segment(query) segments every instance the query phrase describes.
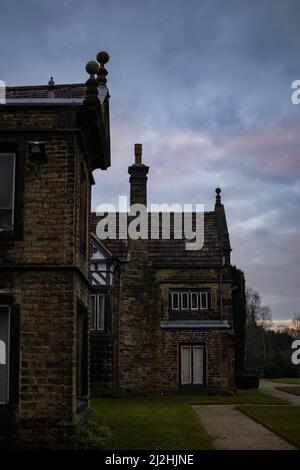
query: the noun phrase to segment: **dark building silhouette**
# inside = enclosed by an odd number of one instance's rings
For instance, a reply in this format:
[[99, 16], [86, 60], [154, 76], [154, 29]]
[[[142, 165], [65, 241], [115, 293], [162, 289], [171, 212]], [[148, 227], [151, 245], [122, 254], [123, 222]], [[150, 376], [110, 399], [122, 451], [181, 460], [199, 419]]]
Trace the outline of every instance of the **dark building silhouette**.
[[[91, 380], [95, 388], [112, 388], [127, 393], [151, 393], [211, 390], [225, 390], [235, 386], [234, 371], [234, 343], [232, 311], [232, 295], [230, 273], [230, 245], [225, 213], [220, 194], [221, 190], [217, 188], [214, 211], [204, 213], [204, 247], [199, 250], [187, 250], [184, 239], [175, 239], [175, 214], [170, 214], [171, 238], [164, 239], [163, 215], [152, 219], [153, 214], [148, 213], [148, 232], [157, 231], [157, 239], [99, 240], [97, 236], [98, 222], [104, 223], [107, 215], [92, 214], [92, 243], [93, 247], [92, 274], [94, 289], [91, 340]], [[148, 167], [142, 164], [141, 145], [135, 144], [135, 163], [129, 167], [131, 204], [146, 204]], [[124, 222], [124, 214], [118, 213], [117, 220], [129, 225], [132, 217]], [[196, 216], [194, 212], [191, 216], [195, 228]]]
[[[107, 217], [91, 213], [91, 187], [94, 183], [92, 170], [109, 168], [110, 162], [109, 95], [106, 83], [108, 53], [98, 53], [97, 62], [89, 62], [85, 68], [90, 76], [85, 84], [56, 85], [51, 77], [48, 86], [24, 86], [7, 88], [6, 104], [0, 105], [0, 445], [54, 445], [73, 435], [90, 418], [90, 383], [96, 388], [132, 393], [172, 393], [182, 391], [224, 390], [234, 387], [234, 337], [232, 317], [232, 295], [230, 273], [230, 245], [225, 213], [218, 188], [214, 211], [204, 213], [204, 246], [199, 250], [187, 250], [185, 238], [176, 238], [177, 223], [176, 214], [170, 214], [170, 237], [166, 236], [163, 214], [147, 213], [148, 237], [138, 239], [124, 238], [121, 233], [135, 218], [117, 212], [117, 236], [103, 241], [97, 237], [97, 225]], [[149, 168], [142, 163], [142, 146], [135, 144], [135, 163], [129, 167], [131, 204], [147, 205], [147, 178]], [[190, 216], [195, 229], [197, 214], [193, 212]]]
[[42, 445], [50, 444], [75, 433], [90, 415], [89, 400], [89, 347], [88, 336], [91, 286], [90, 281], [90, 219], [92, 172], [95, 168], [107, 169], [110, 165], [109, 124], [109, 95], [106, 86], [106, 72], [104, 65], [108, 59], [106, 52], [97, 55], [98, 62], [88, 62], [86, 69], [90, 77], [85, 84], [55, 85], [52, 77], [48, 86], [27, 86], [7, 88], [6, 103], [0, 106], [0, 338], [1, 350], [0, 375], [0, 440]]

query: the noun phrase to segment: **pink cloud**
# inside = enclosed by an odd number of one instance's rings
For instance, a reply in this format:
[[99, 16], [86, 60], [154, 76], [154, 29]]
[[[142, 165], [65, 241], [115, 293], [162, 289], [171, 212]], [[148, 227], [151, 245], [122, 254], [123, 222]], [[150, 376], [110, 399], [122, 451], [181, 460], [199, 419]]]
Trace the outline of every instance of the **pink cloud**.
[[[300, 172], [300, 151], [299, 153], [300, 142], [299, 131], [295, 128], [288, 129], [284, 128], [263, 128], [265, 129], [251, 130], [243, 133], [234, 135], [224, 140], [225, 153], [232, 157], [234, 161], [241, 161], [242, 155], [247, 156], [247, 166], [256, 165], [263, 171], [273, 174], [285, 175], [292, 172]], [[243, 163], [246, 163], [244, 158]]]

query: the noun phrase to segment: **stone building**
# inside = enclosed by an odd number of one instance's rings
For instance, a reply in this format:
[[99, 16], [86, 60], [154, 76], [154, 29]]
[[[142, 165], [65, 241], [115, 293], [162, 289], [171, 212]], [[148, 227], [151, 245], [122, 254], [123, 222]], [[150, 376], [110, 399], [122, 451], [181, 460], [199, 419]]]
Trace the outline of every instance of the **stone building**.
[[105, 170], [110, 166], [109, 101], [104, 64], [108, 61], [107, 53], [98, 53], [97, 62], [89, 62], [85, 68], [90, 76], [86, 84], [56, 85], [51, 78], [48, 86], [26, 86], [6, 88], [6, 103], [0, 105], [0, 358], [0, 441], [12, 439], [16, 443], [50, 444], [74, 433], [89, 416], [89, 356], [88, 327], [90, 303], [90, 218], [92, 171], [98, 168]]
[[[232, 312], [232, 295], [230, 273], [230, 254], [231, 250], [224, 207], [221, 202], [220, 189], [216, 189], [215, 209], [204, 213], [204, 247], [199, 250], [187, 250], [184, 239], [174, 238], [175, 214], [170, 214], [171, 228], [171, 239], [164, 239], [163, 215], [159, 214], [159, 219], [148, 212], [149, 239], [121, 239], [120, 231], [124, 232], [124, 226], [129, 224], [133, 217], [124, 218], [124, 213], [117, 213], [117, 239], [99, 240], [99, 221], [102, 226], [108, 216], [92, 214], [92, 236], [93, 253], [91, 264], [94, 293], [91, 339], [91, 379], [93, 386], [99, 389], [111, 388], [126, 393], [172, 393], [180, 391], [216, 391], [227, 390], [235, 386], [234, 359], [234, 338]], [[129, 167], [130, 181], [130, 204], [147, 204], [147, 179], [148, 167], [142, 163], [140, 143], [135, 145], [135, 163]], [[156, 239], [150, 239], [150, 232], [157, 230]], [[192, 217], [195, 224], [197, 214], [193, 213]]]

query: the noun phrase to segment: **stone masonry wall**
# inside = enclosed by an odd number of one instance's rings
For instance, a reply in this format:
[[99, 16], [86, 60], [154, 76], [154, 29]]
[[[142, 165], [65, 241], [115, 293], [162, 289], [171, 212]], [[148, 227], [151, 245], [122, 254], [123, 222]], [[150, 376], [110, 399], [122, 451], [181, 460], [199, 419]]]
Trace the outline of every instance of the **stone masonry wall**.
[[[183, 344], [201, 344], [205, 347], [206, 357], [206, 381], [205, 386], [210, 389], [224, 390], [234, 386], [234, 369], [233, 336], [229, 330], [169, 330], [161, 329], [161, 320], [170, 320], [169, 302], [169, 289], [208, 288], [212, 295], [212, 310], [200, 313], [197, 319], [208, 320], [220, 320], [220, 294], [219, 269], [170, 269], [152, 269], [148, 261], [146, 245], [143, 241], [130, 241], [130, 247], [131, 259], [122, 276], [121, 320], [120, 335], [120, 387], [123, 392], [138, 393], [171, 392], [181, 390], [179, 377], [180, 369], [179, 347]], [[223, 320], [227, 319], [231, 325], [231, 286], [230, 279], [226, 278], [222, 288], [223, 300]]]
[[[0, 129], [24, 130], [23, 134], [18, 132], [18, 142], [23, 139], [25, 151], [24, 158], [24, 189], [22, 194], [23, 206], [22, 212], [23, 230], [21, 239], [16, 241], [5, 241], [0, 239], [0, 301], [2, 292], [12, 292], [13, 303], [19, 305], [20, 317], [20, 378], [19, 401], [15, 414], [16, 434], [22, 435], [22, 441], [43, 440], [50, 441], [51, 437], [74, 431], [77, 424], [76, 397], [76, 319], [78, 298], [88, 311], [90, 294], [88, 284], [89, 266], [89, 250], [82, 262], [78, 254], [79, 220], [79, 209], [80, 161], [82, 157], [77, 133], [73, 130], [76, 126], [76, 111], [72, 109], [39, 107], [35, 109], [18, 107], [14, 111], [1, 109], [0, 116]], [[46, 141], [46, 158], [39, 160], [30, 156], [28, 140]], [[17, 134], [5, 133], [5, 141], [13, 143]], [[88, 214], [90, 205], [90, 191], [88, 195]]]

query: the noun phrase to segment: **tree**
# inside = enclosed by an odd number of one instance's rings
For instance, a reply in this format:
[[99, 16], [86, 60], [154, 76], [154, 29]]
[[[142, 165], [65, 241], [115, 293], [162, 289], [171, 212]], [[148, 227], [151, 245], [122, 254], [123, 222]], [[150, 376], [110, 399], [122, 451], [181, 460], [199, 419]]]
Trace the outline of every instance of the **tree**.
[[245, 280], [243, 271], [240, 270], [234, 266], [231, 266], [232, 294], [233, 317], [233, 321], [235, 333], [235, 353], [236, 375], [240, 375], [243, 373], [245, 366], [245, 347], [246, 325], [246, 308], [245, 285]]
[[296, 337], [300, 337], [300, 314], [294, 314], [292, 321], [293, 327], [294, 332]]
[[271, 311], [269, 306], [265, 306], [267, 307], [261, 307], [258, 312], [257, 317], [257, 321], [256, 319], [258, 326], [262, 329], [263, 347], [263, 355], [264, 359], [266, 359], [267, 353], [267, 332], [269, 329], [271, 325], [272, 317]]
[[247, 363], [252, 367], [256, 366], [257, 363], [265, 361], [267, 356], [267, 331], [271, 325], [271, 309], [267, 306], [262, 306], [261, 299], [258, 292], [249, 287], [250, 288], [246, 288], [246, 314], [247, 318], [246, 327], [246, 353]]

